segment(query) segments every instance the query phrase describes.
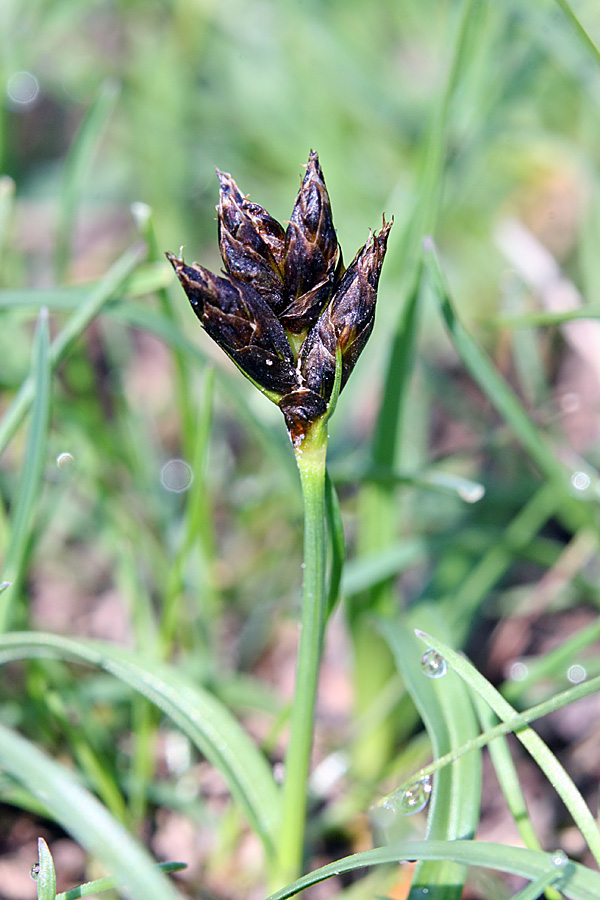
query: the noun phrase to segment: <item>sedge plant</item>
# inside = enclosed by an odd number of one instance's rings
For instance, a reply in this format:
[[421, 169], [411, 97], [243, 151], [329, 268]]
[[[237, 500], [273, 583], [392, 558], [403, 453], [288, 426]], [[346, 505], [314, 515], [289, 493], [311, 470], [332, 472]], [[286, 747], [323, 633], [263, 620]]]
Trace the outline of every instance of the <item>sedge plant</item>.
[[319, 667], [327, 608], [326, 571], [326, 475], [327, 423], [373, 327], [378, 284], [392, 222], [384, 221], [380, 231], [371, 235], [346, 270], [332, 219], [331, 205], [317, 153], [312, 151], [286, 230], [265, 209], [244, 197], [229, 174], [218, 172], [221, 193], [218, 208], [219, 242], [225, 276], [216, 276], [196, 263], [188, 266], [183, 259], [167, 254], [204, 330], [222, 348], [249, 380], [281, 409], [294, 450], [301, 481], [304, 506], [304, 573], [300, 640], [283, 795], [283, 817], [278, 852], [278, 878], [285, 883], [301, 874], [307, 791]]

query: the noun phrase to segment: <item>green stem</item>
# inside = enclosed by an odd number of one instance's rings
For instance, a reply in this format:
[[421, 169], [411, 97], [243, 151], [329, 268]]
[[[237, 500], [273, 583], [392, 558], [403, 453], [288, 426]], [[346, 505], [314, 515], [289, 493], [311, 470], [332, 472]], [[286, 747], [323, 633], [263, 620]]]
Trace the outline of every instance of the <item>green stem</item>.
[[327, 601], [325, 586], [326, 552], [325, 535], [325, 465], [327, 445], [327, 426], [323, 420], [314, 423], [310, 432], [295, 452], [301, 480], [304, 505], [304, 574], [300, 642], [298, 653], [295, 691], [291, 719], [291, 730], [286, 759], [283, 798], [283, 816], [277, 872], [278, 879], [284, 884], [298, 877], [302, 867], [307, 801], [307, 786], [312, 745], [315, 707]]

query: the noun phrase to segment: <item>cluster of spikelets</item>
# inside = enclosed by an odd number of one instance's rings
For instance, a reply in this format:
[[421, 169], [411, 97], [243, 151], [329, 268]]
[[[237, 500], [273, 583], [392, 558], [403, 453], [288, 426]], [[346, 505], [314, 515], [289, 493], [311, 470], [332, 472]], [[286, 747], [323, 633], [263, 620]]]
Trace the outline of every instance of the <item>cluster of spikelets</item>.
[[373, 328], [378, 283], [391, 224], [384, 221], [380, 233], [372, 233], [346, 270], [333, 224], [330, 201], [316, 152], [311, 153], [287, 229], [242, 194], [229, 174], [218, 172], [221, 193], [218, 209], [219, 243], [225, 271], [224, 277], [217, 276], [196, 263], [190, 265], [171, 254], [167, 254], [204, 329], [258, 388], [280, 406], [294, 447], [299, 447], [313, 424], [327, 413], [341, 359], [340, 390], [344, 386]]

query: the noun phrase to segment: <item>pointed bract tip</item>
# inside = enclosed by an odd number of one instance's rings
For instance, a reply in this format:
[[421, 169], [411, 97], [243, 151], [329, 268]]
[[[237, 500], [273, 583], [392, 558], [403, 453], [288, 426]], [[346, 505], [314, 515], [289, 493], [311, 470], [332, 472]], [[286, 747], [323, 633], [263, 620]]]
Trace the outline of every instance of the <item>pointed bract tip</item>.
[[170, 253], [167, 249], [165, 255], [173, 267], [177, 271], [178, 266], [180, 269], [183, 264], [183, 259], [181, 259], [173, 253]]
[[173, 254], [169, 252], [165, 252], [165, 255], [169, 262], [170, 262], [177, 273], [183, 268], [185, 264], [183, 258], [178, 257]]
[[322, 170], [320, 165], [318, 153], [315, 151], [311, 150], [309, 156], [308, 161], [305, 167], [307, 171], [306, 172], [305, 179], [310, 177], [311, 173], [314, 173], [320, 180], [324, 180]]
[[228, 173], [222, 171], [217, 168], [216, 167], [215, 171], [221, 186], [228, 185], [233, 182], [232, 176]]

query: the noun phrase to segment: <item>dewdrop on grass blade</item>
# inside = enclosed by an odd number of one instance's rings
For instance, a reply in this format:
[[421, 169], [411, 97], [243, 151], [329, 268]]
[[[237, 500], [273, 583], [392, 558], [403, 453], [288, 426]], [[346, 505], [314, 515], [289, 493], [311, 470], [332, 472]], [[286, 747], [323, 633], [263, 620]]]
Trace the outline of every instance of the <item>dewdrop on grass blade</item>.
[[400, 796], [399, 801], [400, 810], [407, 816], [413, 815], [423, 810], [428, 804], [432, 789], [432, 783], [429, 775], [417, 780], [411, 784], [404, 790]]
[[421, 668], [424, 674], [429, 678], [436, 679], [443, 677], [447, 672], [447, 661], [436, 651], [432, 649], [428, 649], [423, 655], [420, 662]]
[[587, 672], [585, 668], [579, 664], [573, 664], [567, 671], [567, 679], [573, 684], [579, 684], [585, 681], [587, 677]]
[[562, 868], [566, 867], [569, 861], [567, 854], [561, 849], [556, 849], [551, 855], [551, 861], [554, 866], [558, 868]]
[[415, 815], [425, 809], [428, 804], [432, 790], [432, 779], [427, 775], [417, 779], [405, 787], [399, 789], [384, 798], [371, 808], [369, 815], [374, 828], [387, 830], [392, 827], [399, 816], [410, 816]]

